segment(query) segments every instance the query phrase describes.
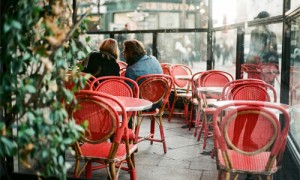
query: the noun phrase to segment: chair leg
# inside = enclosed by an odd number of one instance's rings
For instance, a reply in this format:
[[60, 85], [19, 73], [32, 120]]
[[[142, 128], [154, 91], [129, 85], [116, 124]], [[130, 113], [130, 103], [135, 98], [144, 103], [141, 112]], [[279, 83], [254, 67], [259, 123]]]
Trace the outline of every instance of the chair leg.
[[111, 180], [117, 180], [117, 176], [115, 164], [116, 165], [115, 163], [109, 163], [109, 169], [111, 177]]
[[184, 100], [184, 111], [185, 121], [188, 126], [189, 124], [189, 111], [188, 107], [189, 103], [188, 101], [189, 101], [186, 97]]
[[167, 153], [167, 149], [166, 144], [164, 133], [164, 129], [162, 121], [162, 116], [160, 116], [159, 119], [159, 124], [160, 132], [161, 140], [163, 144], [164, 153]]
[[203, 149], [205, 149], [206, 148], [207, 140], [209, 129], [209, 124], [207, 118], [208, 117], [205, 117], [205, 121], [204, 134]]
[[206, 119], [205, 121], [206, 116], [205, 118], [206, 114], [205, 113], [203, 114], [204, 120], [203, 118], [202, 123], [197, 139], [197, 141], [200, 141], [202, 133], [205, 131], [204, 129], [206, 125]]
[[140, 128], [143, 118], [141, 117], [139, 117], [138, 116], [136, 125], [135, 130], [135, 138], [134, 143], [138, 143], [140, 141], [139, 136]]
[[218, 172], [218, 180], [222, 180], [222, 176], [223, 174], [221, 168]]
[[198, 105], [197, 107], [196, 114], [195, 126], [194, 133], [194, 137], [198, 136], [197, 135], [198, 130], [201, 125], [200, 119], [201, 113], [201, 109]]
[[90, 162], [88, 162], [86, 167], [85, 170], [86, 170], [85, 175], [86, 178], [91, 178], [92, 176], [92, 163]]
[[230, 180], [230, 172], [225, 172], [225, 180]]
[[75, 166], [74, 177], [78, 178], [79, 176], [79, 171], [78, 173], [79, 169], [80, 161], [79, 159], [76, 159]]
[[154, 138], [155, 130], [155, 118], [153, 117], [151, 117], [150, 131], [151, 137], [149, 138], [151, 138], [150, 141], [151, 146], [153, 144], [153, 140], [151, 140], [152, 139]]
[[129, 169], [128, 171], [130, 175], [130, 180], [136, 180], [136, 170], [135, 166], [134, 153], [132, 153], [130, 157], [131, 158], [127, 158], [127, 165]]
[[176, 98], [178, 97], [174, 95], [174, 97], [172, 105], [168, 119], [168, 122], [170, 122], [174, 112], [175, 104], [178, 98]]
[[193, 103], [191, 106], [190, 115], [189, 129], [190, 130], [191, 130], [192, 124], [195, 123], [195, 119], [193, 117], [194, 112], [193, 114], [194, 107]]

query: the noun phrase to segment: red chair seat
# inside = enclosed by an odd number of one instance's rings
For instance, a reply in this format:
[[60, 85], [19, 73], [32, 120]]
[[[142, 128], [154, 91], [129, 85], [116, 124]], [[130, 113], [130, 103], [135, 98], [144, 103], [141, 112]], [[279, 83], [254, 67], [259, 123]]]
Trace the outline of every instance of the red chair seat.
[[[104, 143], [96, 144], [84, 143], [80, 148], [82, 152], [82, 155], [88, 157], [88, 156], [92, 156], [94, 158], [95, 156], [100, 159], [107, 159], [109, 155], [112, 143], [106, 142], [102, 142]], [[115, 162], [121, 161], [125, 159], [126, 159], [126, 148], [125, 144], [120, 144], [115, 157]], [[133, 153], [136, 149], [137, 151], [137, 146], [133, 144], [129, 144], [130, 150]]]
[[[264, 152], [250, 156], [248, 156], [242, 155], [232, 150], [228, 150], [229, 158], [230, 156], [232, 165], [232, 169], [237, 169], [241, 171], [244, 171], [242, 170], [249, 172], [253, 171], [254, 172], [265, 172], [265, 168], [268, 161], [270, 157], [270, 152]], [[219, 149], [218, 157], [219, 161], [219, 165], [224, 167], [225, 169], [225, 163], [222, 155], [221, 154], [220, 150]], [[275, 173], [277, 170], [276, 163], [277, 165], [276, 159], [271, 169], [271, 171]]]

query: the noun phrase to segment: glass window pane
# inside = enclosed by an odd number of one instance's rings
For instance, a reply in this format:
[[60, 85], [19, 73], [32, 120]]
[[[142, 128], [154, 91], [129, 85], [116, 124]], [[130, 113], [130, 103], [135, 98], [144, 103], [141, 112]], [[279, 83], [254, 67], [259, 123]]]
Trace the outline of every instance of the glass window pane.
[[235, 77], [236, 51], [235, 46], [236, 48], [236, 41], [237, 33], [236, 29], [232, 30], [222, 31], [217, 32], [214, 34], [213, 43], [214, 64], [214, 69], [219, 70], [225, 71], [229, 73]]
[[300, 151], [300, 143], [299, 145], [300, 139], [300, 78], [299, 80], [300, 74], [300, 17], [296, 18], [293, 22], [292, 20], [291, 31], [291, 59], [290, 80], [290, 103], [293, 107], [291, 124], [290, 129], [290, 136], [292, 136], [295, 143], [299, 151]]
[[243, 73], [243, 78], [256, 78], [261, 79], [270, 84], [273, 85], [277, 93], [277, 97], [280, 97], [280, 77], [281, 79], [280, 72], [281, 67], [282, 37], [282, 23], [278, 24], [273, 24], [267, 25], [248, 28], [246, 29], [245, 34], [244, 55], [245, 53], [244, 60], [245, 61], [244, 65], [250, 64], [251, 65], [257, 65], [255, 66], [246, 66], [242, 69]]
[[160, 62], [170, 63], [175, 64], [185, 64], [191, 67], [194, 72], [202, 71], [206, 70], [207, 48], [207, 33], [158, 33], [158, 41], [157, 45], [159, 58], [158, 58]]
[[281, 0], [256, 1], [247, 1], [233, 0], [221, 1], [213, 0], [212, 5], [213, 26], [215, 27], [224, 26], [222, 25], [237, 23], [252, 20], [262, 11], [266, 11], [272, 16], [282, 15], [283, 3]]

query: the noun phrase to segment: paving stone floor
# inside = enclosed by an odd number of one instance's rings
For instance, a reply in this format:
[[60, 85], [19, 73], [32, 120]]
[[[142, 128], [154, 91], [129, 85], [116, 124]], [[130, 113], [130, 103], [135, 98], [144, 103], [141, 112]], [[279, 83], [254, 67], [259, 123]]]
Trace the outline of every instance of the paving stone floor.
[[[140, 180], [208, 180], [217, 179], [217, 173], [215, 160], [210, 157], [209, 153], [204, 153], [211, 150], [213, 145], [211, 137], [205, 150], [202, 149], [203, 138], [198, 142], [194, 136], [193, 137], [194, 128], [190, 131], [187, 129], [180, 128], [184, 125], [184, 119], [181, 117], [176, 117], [172, 118], [171, 122], [168, 122], [166, 116], [163, 120], [168, 153], [164, 154], [162, 144], [160, 143], [155, 143], [151, 146], [148, 140], [138, 143], [138, 151], [136, 154], [136, 161], [137, 179]], [[93, 179], [106, 179], [107, 175], [105, 170], [97, 170], [93, 172]], [[149, 131], [150, 123], [146, 118], [142, 124], [140, 135], [145, 135]], [[129, 173], [121, 171], [119, 175], [119, 180], [130, 180]], [[71, 162], [74, 167], [74, 158], [67, 156], [67, 160]], [[73, 168], [68, 172], [72, 175]], [[158, 134], [158, 127], [157, 129], [156, 128]]]

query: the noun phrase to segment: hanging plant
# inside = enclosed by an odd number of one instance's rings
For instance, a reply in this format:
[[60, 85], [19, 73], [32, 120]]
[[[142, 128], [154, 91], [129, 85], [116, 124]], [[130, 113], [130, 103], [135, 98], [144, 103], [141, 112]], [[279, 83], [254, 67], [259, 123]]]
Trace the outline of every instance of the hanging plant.
[[[32, 0], [10, 1], [1, 1], [1, 40], [0, 44], [1, 50], [0, 103], [1, 118], [0, 125], [0, 155], [2, 166], [6, 169], [7, 160], [18, 153], [21, 164], [26, 168], [34, 169], [37, 174], [43, 176], [55, 176], [65, 180], [69, 166], [64, 160], [64, 154], [79, 137], [84, 128], [75, 124], [68, 115], [64, 105], [74, 101], [74, 96], [73, 91], [83, 87], [88, 77], [80, 76], [76, 68], [77, 61], [85, 58], [88, 51], [87, 47], [82, 45], [79, 40], [80, 35], [84, 34], [85, 27], [82, 23], [84, 17], [78, 20], [77, 24], [72, 24], [72, 11], [67, 0], [52, 0], [46, 1]], [[76, 84], [72, 92], [65, 88], [66, 81], [71, 79]], [[66, 78], [67, 71], [72, 78]]]

